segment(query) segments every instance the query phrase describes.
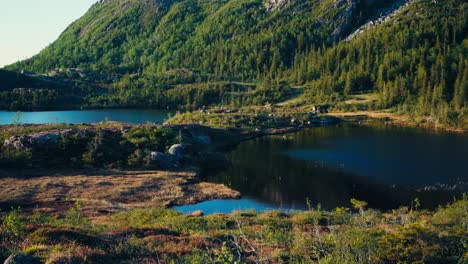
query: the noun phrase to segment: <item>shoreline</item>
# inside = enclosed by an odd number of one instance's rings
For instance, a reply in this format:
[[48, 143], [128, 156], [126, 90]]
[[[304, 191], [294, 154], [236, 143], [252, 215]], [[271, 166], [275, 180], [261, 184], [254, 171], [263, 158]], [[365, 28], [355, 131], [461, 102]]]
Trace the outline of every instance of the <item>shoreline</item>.
[[377, 121], [396, 126], [405, 127], [418, 128], [432, 130], [436, 131], [440, 130], [457, 133], [463, 134], [468, 133], [468, 130], [460, 127], [451, 127], [444, 125], [438, 125], [429, 121], [429, 119], [413, 120], [409, 120], [409, 117], [402, 115], [390, 113], [369, 111], [360, 111], [356, 112], [331, 112], [327, 114], [327, 115], [342, 119], [345, 122], [352, 122], [361, 124], [361, 121]]
[[[56, 171], [47, 169], [41, 170], [34, 170], [32, 174], [29, 170], [12, 172], [17, 176], [11, 177], [12, 171], [0, 171], [0, 184], [5, 178], [26, 179], [44, 178], [47, 179], [53, 177], [63, 180], [64, 177], [69, 177], [73, 180], [74, 177], [99, 175], [103, 177], [111, 175], [110, 177], [125, 174], [137, 174], [141, 173], [146, 174], [167, 174], [182, 181], [174, 185], [174, 189], [181, 186], [185, 189], [200, 195], [190, 200], [188, 195], [178, 199], [174, 199], [170, 197], [164, 202], [160, 201], [157, 205], [164, 205], [165, 208], [177, 205], [188, 205], [211, 200], [220, 199], [231, 199], [235, 200], [240, 198], [242, 194], [222, 184], [213, 184], [200, 181], [201, 176], [195, 168], [186, 168], [183, 170], [133, 170], [124, 169], [114, 170], [102, 170], [104, 169]], [[369, 116], [352, 113], [341, 113], [341, 115], [334, 113], [321, 117], [322, 122], [317, 121], [309, 125], [305, 125], [269, 128], [254, 130], [245, 128], [233, 129], [226, 128], [218, 129], [192, 124], [182, 125], [165, 125], [176, 129], [188, 131], [197, 130], [202, 130], [221, 131], [216, 133], [229, 133], [237, 137], [228, 144], [225, 142], [213, 142], [211, 147], [218, 150], [228, 146], [232, 147], [237, 145], [241, 142], [261, 137], [273, 135], [281, 135], [298, 132], [305, 129], [317, 127], [316, 125], [347, 122], [365, 125], [369, 122], [378, 121], [388, 123], [391, 125], [402, 125], [412, 127], [417, 127], [400, 121], [395, 123], [382, 113], [378, 115]], [[2, 125], [5, 132], [13, 133], [17, 130], [26, 130], [30, 133], [45, 131], [50, 128], [52, 130], [63, 130], [71, 127], [69, 125], [59, 124], [45, 124], [41, 125], [33, 124], [24, 124], [19, 126], [13, 125]], [[100, 125], [105, 124], [112, 129], [119, 129], [140, 126], [130, 124], [115, 122], [104, 122], [106, 123], [70, 125], [76, 129], [94, 129]], [[181, 173], [193, 174], [191, 176], [177, 177]], [[327, 123], [327, 116], [333, 117]], [[212, 190], [217, 189], [222, 190], [220, 193]], [[424, 129], [433, 129], [430, 127], [421, 127]], [[459, 134], [464, 132], [458, 131]], [[218, 147], [217, 143], [221, 143]]]

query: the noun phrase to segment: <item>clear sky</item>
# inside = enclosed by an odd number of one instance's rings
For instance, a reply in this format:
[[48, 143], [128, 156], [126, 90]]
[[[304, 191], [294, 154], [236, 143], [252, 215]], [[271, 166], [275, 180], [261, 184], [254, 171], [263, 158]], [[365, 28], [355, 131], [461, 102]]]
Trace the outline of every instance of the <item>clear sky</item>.
[[85, 13], [97, 0], [0, 0], [0, 67], [13, 63], [19, 60], [25, 59], [34, 55], [54, 41], [67, 26]]

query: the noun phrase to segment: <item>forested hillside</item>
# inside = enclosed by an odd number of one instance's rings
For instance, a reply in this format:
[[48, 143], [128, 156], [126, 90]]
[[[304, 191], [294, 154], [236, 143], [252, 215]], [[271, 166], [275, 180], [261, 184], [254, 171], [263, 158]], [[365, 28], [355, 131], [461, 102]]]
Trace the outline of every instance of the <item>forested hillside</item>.
[[107, 0], [96, 3], [87, 14], [69, 26], [57, 41], [32, 58], [7, 67], [14, 71], [26, 70], [42, 73], [58, 68], [77, 68], [121, 76], [106, 93], [88, 99], [87, 105], [93, 107], [137, 106], [198, 108], [204, 105], [221, 104], [263, 104], [267, 102], [278, 102], [289, 97], [291, 86], [300, 86], [303, 90], [302, 103], [330, 103], [342, 108], [347, 97], [354, 94], [372, 92], [378, 94], [378, 100], [360, 107], [368, 109], [392, 108], [418, 115], [432, 115], [436, 121], [458, 124], [466, 115], [468, 62], [466, 56], [468, 47], [466, 14], [468, 4], [461, 0], [425, 0], [411, 1], [396, 15], [348, 41], [343, 40], [363, 24], [404, 5], [407, 1], [397, 0], [376, 1], [368, 0], [289, 0], [241, 0], [223, 1], [201, 0]]
[[88, 95], [99, 94], [101, 89], [94, 82], [88, 83], [83, 80], [79, 81], [46, 76], [31, 76], [15, 72], [0, 69], [0, 109], [15, 110], [35, 110], [39, 109], [44, 110], [75, 108], [84, 102], [84, 98]]
[[329, 48], [313, 50], [296, 56], [291, 76], [294, 83], [309, 85], [308, 98], [318, 100], [326, 100], [327, 96], [337, 93], [346, 95], [372, 91], [378, 92], [379, 101], [370, 108], [380, 109], [397, 106], [404, 112], [421, 115], [432, 115], [436, 120], [452, 122], [457, 122], [456, 118], [462, 118], [461, 112], [466, 112], [468, 81], [468, 60], [466, 56], [468, 50], [467, 27], [467, 3], [456, 1], [416, 1], [399, 16], [382, 26], [367, 31], [351, 42], [344, 42]]

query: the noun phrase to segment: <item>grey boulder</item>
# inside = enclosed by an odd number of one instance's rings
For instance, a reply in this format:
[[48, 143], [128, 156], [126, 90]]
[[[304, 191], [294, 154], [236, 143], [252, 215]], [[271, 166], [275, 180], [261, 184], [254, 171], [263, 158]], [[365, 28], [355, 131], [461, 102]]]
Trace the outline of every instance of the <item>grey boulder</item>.
[[184, 145], [180, 144], [176, 144], [172, 146], [171, 146], [169, 150], [168, 151], [169, 154], [174, 156], [178, 158], [182, 158], [185, 154], [186, 150], [186, 147]]

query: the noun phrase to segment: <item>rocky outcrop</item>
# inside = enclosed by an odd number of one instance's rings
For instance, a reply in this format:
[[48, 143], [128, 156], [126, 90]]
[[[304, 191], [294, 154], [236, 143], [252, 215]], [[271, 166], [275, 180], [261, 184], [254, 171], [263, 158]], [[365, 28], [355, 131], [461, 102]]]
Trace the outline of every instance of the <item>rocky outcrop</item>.
[[388, 22], [393, 19], [405, 9], [413, 2], [416, 0], [402, 0], [400, 1], [396, 1], [394, 5], [392, 7], [385, 9], [381, 10], [380, 16], [377, 19], [369, 21], [360, 27], [352, 33], [347, 37], [346, 36], [345, 41], [350, 41], [354, 39], [361, 34], [374, 27], [382, 24]]
[[287, 6], [291, 1], [292, 0], [265, 0], [264, 3], [264, 5], [268, 12], [269, 11], [280, 10]]
[[37, 152], [38, 151], [46, 151], [52, 148], [55, 148], [61, 138], [66, 137], [73, 135], [77, 139], [90, 137], [94, 132], [87, 130], [83, 130], [67, 129], [65, 130], [47, 131], [21, 135], [13, 136], [9, 138], [4, 141], [4, 146], [12, 148], [19, 151], [30, 150]]
[[54, 69], [41, 76], [46, 77], [58, 78], [75, 80], [78, 79], [87, 79], [101, 81], [111, 81], [116, 80], [120, 77], [116, 75], [109, 75], [81, 69], [77, 68], [61, 68], [57, 69]]

